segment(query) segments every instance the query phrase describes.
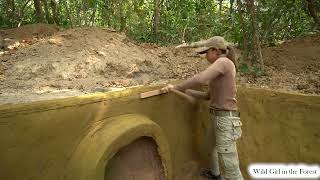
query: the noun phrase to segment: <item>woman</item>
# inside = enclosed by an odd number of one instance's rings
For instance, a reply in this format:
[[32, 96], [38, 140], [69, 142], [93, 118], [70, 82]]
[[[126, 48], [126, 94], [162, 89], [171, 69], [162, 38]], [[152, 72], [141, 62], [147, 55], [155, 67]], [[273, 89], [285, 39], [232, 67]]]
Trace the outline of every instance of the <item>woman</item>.
[[[243, 178], [239, 167], [239, 163], [236, 145], [236, 140], [240, 138], [241, 134], [241, 127], [240, 114], [237, 110], [236, 91], [236, 73], [235, 58], [233, 50], [225, 40], [223, 37], [215, 36], [209, 39], [189, 44], [184, 44], [177, 46], [177, 48], [188, 47], [199, 47], [196, 51], [197, 53], [202, 54], [206, 53], [206, 58], [210, 65], [207, 69], [191, 78], [175, 86], [169, 85], [162, 90], [169, 91], [173, 88], [186, 93], [196, 98], [209, 100], [210, 123], [213, 123], [212, 127], [214, 127], [215, 139], [211, 140], [216, 144], [212, 148], [212, 155], [213, 163], [212, 168], [203, 170], [202, 175], [212, 179], [223, 179], [220, 173], [218, 159], [220, 159], [224, 167], [226, 178], [230, 180], [242, 180]], [[204, 84], [208, 84], [209, 89], [208, 92], [204, 92], [192, 90], [191, 88]]]

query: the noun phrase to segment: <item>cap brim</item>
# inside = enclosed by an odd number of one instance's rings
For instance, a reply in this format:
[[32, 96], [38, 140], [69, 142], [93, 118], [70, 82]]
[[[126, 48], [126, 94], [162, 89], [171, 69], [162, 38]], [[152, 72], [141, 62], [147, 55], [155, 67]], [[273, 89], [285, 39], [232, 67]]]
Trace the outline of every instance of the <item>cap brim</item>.
[[199, 54], [203, 54], [207, 52], [206, 51], [210, 49], [210, 47], [202, 47], [198, 48], [194, 51]]

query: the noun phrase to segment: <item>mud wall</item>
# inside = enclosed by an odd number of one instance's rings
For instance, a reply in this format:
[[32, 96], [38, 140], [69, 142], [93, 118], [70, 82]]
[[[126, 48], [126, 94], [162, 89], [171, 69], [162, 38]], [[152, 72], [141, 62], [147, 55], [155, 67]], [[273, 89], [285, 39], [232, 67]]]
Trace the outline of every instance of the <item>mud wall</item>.
[[302, 163], [319, 163], [320, 159], [320, 96], [310, 96], [277, 92], [258, 89], [249, 89], [239, 88], [238, 97], [239, 95], [239, 105], [241, 109], [241, 116], [243, 123], [243, 136], [238, 143], [240, 157], [243, 171], [247, 171], [247, 166], [251, 163], [257, 162]]
[[[171, 172], [175, 177], [179, 177], [179, 173], [188, 167], [189, 162], [194, 162], [200, 166], [206, 166], [208, 162], [208, 153], [204, 141], [204, 133], [206, 128], [208, 111], [205, 103], [200, 104], [197, 108], [189, 104], [183, 99], [172, 94], [157, 96], [143, 100], [139, 99], [139, 93], [154, 89], [159, 87], [150, 87], [131, 89], [119, 92], [103, 93], [65, 99], [14, 105], [0, 105], [0, 177], [11, 180], [30, 179], [63, 179], [78, 171], [67, 171], [70, 164], [82, 143], [89, 133], [97, 134], [103, 128], [116, 121], [118, 116], [130, 114], [140, 115], [158, 124], [162, 132], [149, 135], [157, 140], [160, 152], [167, 164], [167, 172]], [[320, 96], [306, 96], [281, 93], [263, 90], [239, 88], [239, 102], [244, 134], [238, 145], [242, 171], [246, 173], [246, 167], [253, 162], [319, 162], [320, 142], [319, 134], [320, 120]], [[130, 142], [122, 141], [120, 146], [124, 146]], [[139, 131], [148, 131], [148, 128], [140, 128]], [[169, 144], [166, 152], [166, 146], [164, 140]]]
[[[141, 100], [138, 93], [150, 90], [153, 88], [137, 88], [118, 92], [113, 92], [105, 94], [102, 93], [79, 97], [58, 100], [38, 102], [28, 104], [10, 105], [4, 105], [0, 107], [0, 160], [1, 164], [0, 173], [0, 177], [11, 180], [30, 179], [61, 179], [72, 176], [66, 172], [70, 164], [70, 160], [88, 133], [97, 134], [102, 127], [108, 127], [112, 121], [116, 121], [113, 117], [129, 114], [138, 114], [148, 118], [158, 124], [161, 128], [170, 148], [169, 152], [163, 152], [171, 155], [172, 159], [171, 162], [173, 169], [179, 167], [185, 162], [199, 158], [197, 154], [194, 150], [194, 145], [193, 136], [190, 115], [191, 114], [190, 107], [184, 100], [173, 95], [156, 96], [151, 98]], [[115, 133], [123, 130], [123, 126], [113, 130]], [[145, 127], [145, 131], [150, 130]], [[142, 131], [141, 127], [138, 131]]]

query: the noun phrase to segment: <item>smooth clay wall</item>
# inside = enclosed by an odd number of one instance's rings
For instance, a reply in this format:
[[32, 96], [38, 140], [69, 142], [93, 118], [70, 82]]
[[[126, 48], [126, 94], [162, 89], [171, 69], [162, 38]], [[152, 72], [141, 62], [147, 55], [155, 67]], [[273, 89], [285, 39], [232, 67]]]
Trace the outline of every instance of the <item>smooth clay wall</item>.
[[[205, 141], [205, 133], [208, 122], [208, 111], [206, 103], [201, 103], [196, 106], [191, 105], [183, 99], [173, 94], [156, 96], [143, 100], [139, 98], [139, 93], [159, 88], [160, 87], [146, 87], [125, 90], [120, 92], [101, 93], [78, 97], [14, 105], [0, 105], [0, 160], [1, 164], [0, 173], [1, 179], [7, 180], [34, 179], [49, 180], [65, 179], [70, 160], [83, 140], [87, 136], [88, 132], [97, 131], [103, 126], [107, 126], [115, 117], [128, 114], [137, 114], [148, 118], [160, 126], [169, 146], [169, 152], [163, 152], [170, 156], [170, 170], [177, 179], [191, 167], [196, 171], [198, 167], [207, 166], [209, 157]], [[240, 88], [238, 90], [238, 98], [243, 124], [243, 135], [238, 144], [241, 167], [246, 177], [247, 166], [254, 162], [305, 162], [312, 163], [319, 162], [320, 142], [320, 97], [288, 94], [256, 89]]]
[[[9, 105], [1, 105], [0, 108], [0, 177], [4, 180], [18, 180], [25, 179], [54, 180], [63, 179], [67, 176], [73, 176], [67, 173], [70, 160], [88, 133], [98, 134], [99, 130], [113, 121], [117, 116], [134, 114], [141, 115], [148, 118], [158, 124], [161, 128], [165, 138], [169, 145], [169, 152], [162, 152], [167, 153], [171, 156], [171, 166], [173, 170], [177, 169], [187, 162], [199, 159], [199, 155], [196, 153], [195, 149], [191, 119], [193, 112], [186, 101], [172, 94], [155, 96], [145, 99], [139, 99], [139, 93], [159, 88], [157, 87], [147, 87], [130, 89], [118, 92], [100, 93], [79, 97], [37, 102], [25, 104]], [[118, 127], [120, 129], [112, 129], [117, 133], [124, 128]], [[141, 131], [148, 131], [148, 128], [138, 130]]]
[[320, 96], [305, 95], [284, 93], [259, 89], [238, 88], [238, 98], [241, 111], [241, 118], [243, 122], [243, 135], [238, 144], [240, 157], [243, 171], [247, 171], [248, 164], [259, 162], [290, 163], [302, 163], [315, 164], [320, 162]]

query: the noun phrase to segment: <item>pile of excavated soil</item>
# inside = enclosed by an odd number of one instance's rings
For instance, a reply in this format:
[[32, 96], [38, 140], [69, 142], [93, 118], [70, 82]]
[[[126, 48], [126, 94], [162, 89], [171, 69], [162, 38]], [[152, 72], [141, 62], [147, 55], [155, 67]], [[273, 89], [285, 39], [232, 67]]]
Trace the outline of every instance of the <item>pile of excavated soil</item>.
[[[19, 28], [15, 28], [6, 30], [0, 30], [0, 50], [3, 48], [2, 52], [0, 51], [0, 55], [6, 54], [10, 54], [12, 51], [16, 50], [20, 47], [22, 47], [33, 44], [33, 43], [37, 42], [37, 40], [44, 37], [53, 35], [55, 33], [60, 29], [59, 27], [54, 25], [40, 24], [34, 24], [30, 25], [27, 25]], [[6, 50], [6, 52], [3, 52], [3, 50]]]
[[266, 64], [265, 71], [266, 75], [259, 77], [255, 77], [252, 75], [243, 75], [239, 78], [241, 83], [246, 85], [265, 88], [304, 93], [309, 94], [320, 94], [320, 33], [316, 33], [318, 34], [309, 35], [305, 37], [302, 37], [287, 41], [280, 45], [279, 46], [266, 48], [262, 50], [265, 66]]
[[6, 30], [0, 30], [0, 37], [13, 39], [18, 40], [37, 38], [39, 38], [53, 35], [55, 33], [60, 29], [58, 26], [45, 24], [39, 23], [40, 24], [36, 24], [26, 25], [19, 28], [15, 28]]
[[172, 47], [160, 47], [150, 44], [144, 44], [140, 45], [130, 40], [124, 35], [108, 29], [100, 28], [76, 28], [57, 32], [51, 36], [46, 36], [38, 39], [36, 43], [14, 49], [3, 54], [0, 58], [0, 80], [0, 103], [23, 102], [35, 100], [76, 95], [97, 91], [108, 88], [120, 88], [141, 85], [145, 85], [172, 80], [184, 79], [203, 70], [207, 66], [207, 62], [202, 59], [188, 56], [192, 51], [181, 50], [177, 50]]
[[[208, 65], [205, 59], [192, 56], [192, 49], [176, 49], [172, 47], [161, 47], [151, 44], [138, 44], [128, 39], [125, 35], [106, 28], [78, 28], [63, 30], [57, 27], [43, 24], [35, 24], [19, 28], [0, 31], [0, 39], [10, 39], [9, 43], [0, 52], [0, 104], [7, 103], [14, 103], [57, 98], [84, 94], [99, 91], [106, 91], [119, 88], [160, 83], [176, 80], [185, 79], [205, 69]], [[320, 33], [308, 37], [296, 39], [276, 47], [268, 48], [263, 51], [266, 67], [266, 75], [259, 77], [250, 74], [240, 74], [239, 83], [245, 85], [265, 88], [280, 89], [305, 93], [320, 93], [320, 58]]]

